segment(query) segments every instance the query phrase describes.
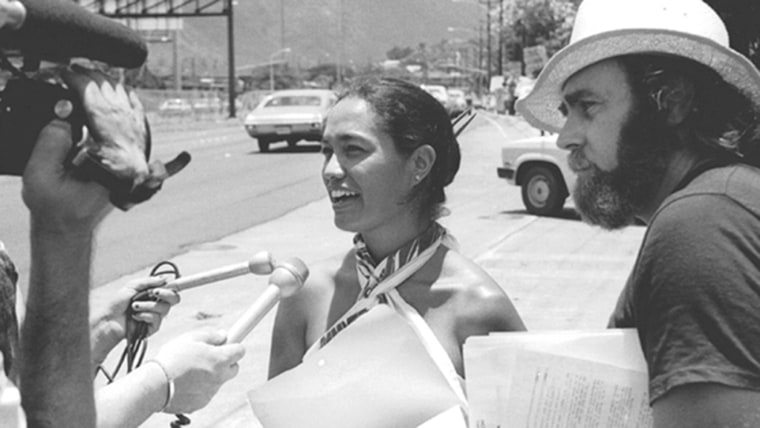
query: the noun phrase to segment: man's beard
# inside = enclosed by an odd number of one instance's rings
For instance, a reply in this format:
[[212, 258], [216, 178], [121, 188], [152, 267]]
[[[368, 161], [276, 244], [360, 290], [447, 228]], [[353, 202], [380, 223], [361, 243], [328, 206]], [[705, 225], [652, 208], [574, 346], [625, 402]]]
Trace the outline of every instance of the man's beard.
[[667, 166], [667, 160], [672, 151], [673, 140], [668, 130], [661, 124], [662, 120], [635, 108], [622, 127], [618, 147], [618, 166], [610, 171], [604, 171], [584, 158], [580, 150], [572, 152], [568, 160], [571, 166], [584, 166], [588, 168], [579, 173], [573, 193], [574, 202], [584, 221], [609, 229], [618, 229], [634, 223], [637, 214], [642, 212], [656, 192], [664, 176]]

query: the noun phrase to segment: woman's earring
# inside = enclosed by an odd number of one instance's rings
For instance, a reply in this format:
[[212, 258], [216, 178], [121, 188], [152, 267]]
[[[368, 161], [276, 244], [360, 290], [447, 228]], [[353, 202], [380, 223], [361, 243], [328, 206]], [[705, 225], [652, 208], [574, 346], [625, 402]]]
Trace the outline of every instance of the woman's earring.
[[418, 182], [420, 181], [420, 177], [419, 175], [415, 175], [414, 180], [416, 181], [414, 182]]

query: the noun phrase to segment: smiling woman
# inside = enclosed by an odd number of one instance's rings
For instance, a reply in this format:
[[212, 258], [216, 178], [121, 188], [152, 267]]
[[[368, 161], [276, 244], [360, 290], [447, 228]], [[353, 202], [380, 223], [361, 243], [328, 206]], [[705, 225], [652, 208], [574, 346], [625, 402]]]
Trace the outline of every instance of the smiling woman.
[[460, 152], [446, 110], [437, 100], [414, 84], [392, 79], [372, 79], [354, 83], [329, 113], [322, 143], [324, 158], [322, 177], [331, 200], [337, 228], [356, 233], [353, 246], [338, 258], [313, 267], [309, 282], [299, 293], [281, 302], [274, 325], [269, 372], [270, 381], [250, 394], [252, 405], [263, 426], [363, 427], [416, 426], [454, 407], [459, 426], [465, 426], [462, 414], [468, 407], [462, 384], [463, 377], [462, 346], [467, 337], [494, 331], [525, 330], [522, 322], [506, 294], [483, 270], [457, 252], [453, 237], [435, 219], [444, 212], [445, 187], [451, 183], [460, 165]]

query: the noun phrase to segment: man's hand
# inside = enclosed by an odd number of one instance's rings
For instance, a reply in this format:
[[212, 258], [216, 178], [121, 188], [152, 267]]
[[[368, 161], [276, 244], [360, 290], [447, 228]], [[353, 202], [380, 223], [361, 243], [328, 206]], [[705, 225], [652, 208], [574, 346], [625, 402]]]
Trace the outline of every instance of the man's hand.
[[72, 146], [71, 130], [68, 123], [60, 120], [54, 120], [40, 131], [40, 133], [30, 159], [24, 171], [22, 197], [31, 214], [33, 227], [41, 227], [47, 231], [57, 233], [90, 233], [111, 209], [108, 192], [105, 188], [94, 182], [84, 182], [73, 177], [70, 170], [65, 167], [65, 159]]
[[200, 330], [185, 334], [166, 344], [162, 347], [154, 359], [162, 365], [175, 385], [175, 395], [164, 410], [167, 413], [189, 413], [205, 406], [217, 392], [221, 385], [235, 376], [239, 370], [238, 361], [244, 356], [245, 348], [240, 344], [226, 344], [226, 333], [208, 330]]

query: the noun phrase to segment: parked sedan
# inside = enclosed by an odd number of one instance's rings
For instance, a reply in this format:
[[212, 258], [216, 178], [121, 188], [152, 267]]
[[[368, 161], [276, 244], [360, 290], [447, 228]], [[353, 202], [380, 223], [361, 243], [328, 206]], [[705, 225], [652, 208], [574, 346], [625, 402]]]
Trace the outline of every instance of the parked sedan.
[[183, 116], [190, 115], [193, 111], [193, 107], [189, 100], [182, 98], [171, 98], [163, 101], [159, 107], [159, 115], [167, 117], [170, 116]]
[[247, 132], [250, 136], [257, 139], [260, 152], [267, 152], [271, 143], [278, 141], [285, 141], [291, 147], [295, 146], [300, 140], [315, 141], [321, 141], [325, 119], [328, 109], [334, 105], [337, 99], [336, 95], [331, 90], [313, 89], [300, 89], [298, 90], [284, 90], [278, 91], [264, 98], [245, 118], [244, 125]]
[[497, 175], [515, 185], [521, 186], [522, 200], [528, 212], [538, 215], [556, 215], [561, 211], [576, 179], [575, 175], [569, 168], [567, 162], [568, 152], [557, 147], [556, 142], [557, 134], [526, 138], [511, 142], [502, 149], [501, 157], [502, 165], [497, 168]]

